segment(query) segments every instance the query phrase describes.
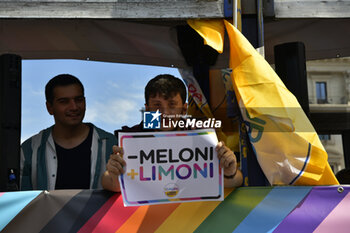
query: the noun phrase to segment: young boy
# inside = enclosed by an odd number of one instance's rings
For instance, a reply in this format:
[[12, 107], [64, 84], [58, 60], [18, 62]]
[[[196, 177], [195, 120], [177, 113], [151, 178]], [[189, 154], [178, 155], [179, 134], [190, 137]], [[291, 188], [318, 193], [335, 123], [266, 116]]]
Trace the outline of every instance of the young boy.
[[[187, 110], [186, 96], [186, 88], [183, 82], [179, 79], [171, 75], [165, 74], [163, 75], [159, 75], [149, 81], [145, 88], [145, 110], [148, 111], [158, 111], [157, 110], [165, 116], [174, 116], [185, 115]], [[224, 187], [236, 187], [241, 185], [243, 180], [241, 171], [237, 167], [236, 157], [232, 151], [221, 142], [219, 142], [216, 148], [220, 162], [220, 166], [224, 168]], [[117, 146], [113, 146], [113, 152], [107, 164], [107, 168], [102, 178], [102, 185], [105, 189], [117, 192], [121, 191], [118, 179], [119, 175], [125, 172], [123, 168], [126, 164], [122, 157], [124, 152], [122, 148]], [[141, 123], [130, 128], [128, 127], [123, 127], [121, 131], [124, 132], [137, 132], [150, 131], [143, 128], [143, 121]], [[179, 128], [175, 128], [161, 128], [160, 131], [169, 130], [180, 130]]]

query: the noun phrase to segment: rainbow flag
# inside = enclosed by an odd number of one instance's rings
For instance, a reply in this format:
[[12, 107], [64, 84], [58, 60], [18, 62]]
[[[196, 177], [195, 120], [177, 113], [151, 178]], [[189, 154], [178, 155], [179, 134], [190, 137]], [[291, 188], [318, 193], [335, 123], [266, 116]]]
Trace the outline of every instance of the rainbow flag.
[[327, 161], [328, 156], [320, 141], [316, 132], [294, 96], [287, 88], [267, 62], [238, 30], [225, 20], [188, 20], [188, 24], [204, 38], [204, 42], [219, 52], [223, 51], [225, 29], [229, 36], [230, 50], [230, 66], [232, 70], [231, 79], [244, 122], [247, 126], [249, 138], [260, 166], [271, 185], [332, 185], [338, 183]]
[[321, 186], [317, 187], [305, 186], [287, 187], [243, 187], [235, 190], [229, 189], [225, 190], [226, 199], [221, 202], [201, 202], [168, 204], [134, 207], [124, 207], [121, 194], [100, 190], [77, 190], [31, 191], [0, 193], [0, 232], [46, 232], [50, 233], [75, 232], [83, 233], [88, 232], [110, 233], [115, 232], [204, 232], [307, 232], [348, 232], [350, 225], [347, 209], [350, 205], [350, 186]]

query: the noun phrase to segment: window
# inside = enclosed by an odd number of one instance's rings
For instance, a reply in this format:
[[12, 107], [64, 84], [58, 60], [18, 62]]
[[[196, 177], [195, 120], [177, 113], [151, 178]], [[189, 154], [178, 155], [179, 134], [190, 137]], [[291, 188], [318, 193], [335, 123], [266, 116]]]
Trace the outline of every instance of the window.
[[322, 104], [327, 103], [327, 87], [326, 82], [316, 82], [316, 94], [317, 102], [318, 104]]
[[329, 141], [331, 139], [331, 135], [329, 134], [325, 134], [323, 135], [319, 135], [320, 140], [325, 140]]

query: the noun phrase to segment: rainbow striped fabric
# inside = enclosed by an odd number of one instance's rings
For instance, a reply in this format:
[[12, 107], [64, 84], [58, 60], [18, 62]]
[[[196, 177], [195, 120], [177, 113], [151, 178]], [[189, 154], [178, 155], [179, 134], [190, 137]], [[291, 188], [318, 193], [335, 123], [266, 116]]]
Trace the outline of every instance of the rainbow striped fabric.
[[347, 210], [350, 206], [350, 186], [286, 187], [244, 187], [234, 190], [225, 190], [225, 200], [221, 202], [206, 202], [180, 203], [135, 207], [124, 207], [120, 194], [99, 190], [76, 190], [34, 191], [0, 193], [0, 232], [78, 232], [82, 233], [91, 232], [227, 232], [348, 232], [350, 228], [349, 216]]

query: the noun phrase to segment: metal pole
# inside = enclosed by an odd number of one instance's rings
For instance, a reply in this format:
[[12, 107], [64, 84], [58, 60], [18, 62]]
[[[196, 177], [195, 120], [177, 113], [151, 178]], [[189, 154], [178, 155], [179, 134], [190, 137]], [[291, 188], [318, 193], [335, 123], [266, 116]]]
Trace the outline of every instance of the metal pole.
[[237, 21], [238, 17], [237, 6], [237, 1], [239, 0], [233, 0], [233, 24], [237, 29]]
[[258, 41], [258, 46], [257, 51], [264, 57], [265, 57], [264, 46], [264, 34], [263, 17], [263, 4], [262, 0], [256, 0], [257, 16], [257, 27], [258, 33], [257, 31]]

